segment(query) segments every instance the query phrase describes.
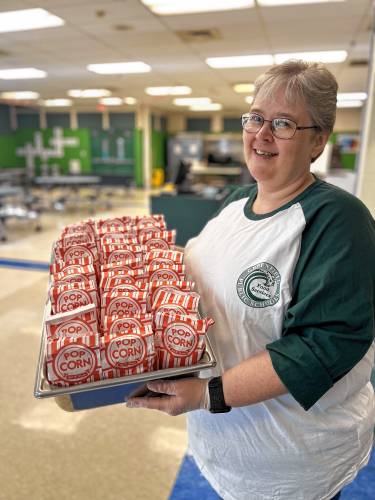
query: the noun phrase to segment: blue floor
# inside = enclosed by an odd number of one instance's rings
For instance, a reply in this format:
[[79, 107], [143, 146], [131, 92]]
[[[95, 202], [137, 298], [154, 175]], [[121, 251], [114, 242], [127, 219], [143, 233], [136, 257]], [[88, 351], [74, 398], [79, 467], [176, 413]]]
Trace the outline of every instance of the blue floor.
[[27, 260], [16, 259], [4, 258], [0, 258], [0, 267], [4, 267], [16, 269], [30, 270], [35, 271], [35, 270], [40, 271], [49, 271], [49, 263], [35, 261]]
[[[186, 455], [182, 463], [171, 494], [168, 500], [219, 500], [219, 497], [200, 473], [192, 458]], [[375, 449], [374, 447], [369, 463], [365, 468], [361, 470], [354, 482], [343, 489], [340, 500], [375, 500]]]

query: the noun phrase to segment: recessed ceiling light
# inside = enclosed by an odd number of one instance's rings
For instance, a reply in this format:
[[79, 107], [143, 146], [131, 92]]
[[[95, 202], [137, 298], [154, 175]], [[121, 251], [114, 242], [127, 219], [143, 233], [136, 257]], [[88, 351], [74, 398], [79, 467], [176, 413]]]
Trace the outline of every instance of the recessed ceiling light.
[[363, 92], [350, 92], [346, 93], [338, 93], [337, 95], [337, 99], [338, 101], [357, 100], [366, 100], [367, 98], [367, 93]]
[[2, 92], [0, 95], [1, 98], [7, 100], [28, 100], [37, 99], [40, 97], [39, 93], [30, 91], [17, 91], [13, 92]]
[[138, 103], [136, 102], [138, 102], [136, 98], [132, 97], [125, 97], [123, 100], [124, 103], [128, 105], [134, 105]]
[[274, 64], [274, 60], [272, 55], [268, 54], [263, 54], [261, 55], [232, 56], [226, 57], [215, 57], [207, 58], [206, 63], [210, 66], [214, 68], [230, 68], [253, 67], [266, 66]]
[[335, 63], [343, 62], [347, 56], [347, 51], [343, 50], [336, 50], [332, 51], [315, 51], [309, 52], [289, 53], [275, 54], [275, 64], [281, 64], [287, 60], [294, 59], [303, 60], [309, 62]]
[[186, 86], [165, 86], [163, 87], [147, 87], [145, 90], [146, 94], [154, 96], [179, 95], [187, 95], [192, 93], [192, 89], [190, 87]]
[[113, 106], [122, 105], [124, 100], [118, 97], [103, 97], [105, 98], [101, 98], [99, 102], [102, 104], [109, 106]]
[[0, 79], [11, 80], [24, 79], [41, 78], [45, 78], [48, 74], [44, 71], [33, 68], [18, 68], [16, 69], [4, 69], [0, 70]]
[[70, 97], [81, 98], [95, 98], [106, 97], [111, 95], [111, 91], [110, 91], [106, 89], [72, 89], [67, 92]]
[[252, 96], [249, 96], [245, 97], [245, 102], [249, 104], [252, 104], [254, 100], [254, 97]]
[[150, 8], [151, 11], [159, 15], [171, 15], [195, 13], [206, 12], [231, 10], [244, 9], [254, 7], [254, 0], [173, 0], [142, 0], [143, 4]]
[[338, 101], [337, 104], [337, 108], [353, 108], [362, 107], [364, 103], [362, 100], [345, 100], [341, 101]]
[[211, 103], [211, 99], [207, 97], [204, 97], [200, 98], [175, 98], [172, 103], [178, 106], [185, 106], [202, 105]]
[[220, 110], [222, 109], [222, 105], [218, 103], [207, 103], [209, 104], [194, 105], [189, 108], [192, 111], [213, 111]]
[[99, 74], [129, 74], [150, 72], [152, 67], [141, 61], [135, 61], [133, 62], [121, 62], [113, 63], [93, 64], [89, 64], [87, 67], [88, 70]]
[[346, 0], [257, 0], [257, 2], [259, 6], [270, 7], [276, 6], [297, 5], [309, 4], [318, 3], [325, 3], [342, 2]]
[[0, 33], [47, 28], [61, 26], [65, 24], [64, 20], [56, 16], [41, 8], [34, 8], [32, 9], [27, 9], [4, 12], [0, 13]]
[[238, 93], [250, 93], [254, 91], [255, 87], [256, 86], [252, 83], [239, 83], [241, 84], [236, 84], [233, 86], [233, 90]]
[[47, 107], [65, 107], [70, 106], [72, 105], [72, 101], [69, 99], [62, 98], [60, 99], [48, 99], [43, 101], [42, 104]]

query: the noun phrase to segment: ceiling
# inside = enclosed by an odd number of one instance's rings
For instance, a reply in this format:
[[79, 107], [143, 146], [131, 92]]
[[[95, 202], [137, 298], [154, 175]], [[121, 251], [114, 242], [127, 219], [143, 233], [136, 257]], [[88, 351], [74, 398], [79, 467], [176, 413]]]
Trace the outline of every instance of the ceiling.
[[[0, 0], [0, 11], [42, 7], [65, 20], [65, 25], [61, 27], [0, 34], [0, 69], [33, 67], [46, 71], [49, 76], [45, 79], [9, 81], [0, 80], [0, 91], [29, 90], [40, 92], [42, 98], [67, 98], [66, 90], [74, 88], [107, 88], [112, 90], [113, 96], [138, 98], [139, 103], [165, 110], [176, 110], [171, 97], [150, 97], [143, 92], [146, 86], [187, 85], [193, 89], [192, 97], [210, 97], [215, 102], [220, 102], [226, 112], [242, 110], [247, 106], [243, 95], [233, 92], [232, 84], [252, 81], [267, 68], [231, 69], [212, 69], [205, 62], [206, 57], [288, 52], [344, 49], [349, 52], [346, 62], [328, 65], [338, 80], [341, 92], [366, 91], [368, 66], [362, 62], [369, 60], [371, 32], [372, 0], [347, 0], [342, 3], [330, 3], [277, 7], [258, 7], [231, 11], [167, 16], [156, 16], [138, 0], [12, 0]], [[89, 63], [143, 61], [152, 67], [152, 72], [136, 75], [97, 75], [85, 69]], [[214, 30], [214, 37], [204, 41], [184, 41], [178, 33], [187, 30]], [[95, 108], [96, 100], [85, 101], [85, 105]], [[84, 101], [76, 99], [75, 104], [81, 108]]]

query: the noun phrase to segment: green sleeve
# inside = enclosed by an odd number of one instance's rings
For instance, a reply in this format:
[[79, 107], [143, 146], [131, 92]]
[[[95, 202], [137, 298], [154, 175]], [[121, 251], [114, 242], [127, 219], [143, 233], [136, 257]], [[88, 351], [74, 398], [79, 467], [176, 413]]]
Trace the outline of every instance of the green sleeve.
[[282, 336], [279, 340], [267, 345], [276, 372], [293, 397], [307, 410], [329, 389], [358, 363], [370, 347], [374, 337], [375, 253], [375, 227], [373, 218], [363, 204], [353, 196], [343, 192], [325, 193], [321, 202], [313, 197], [303, 208], [306, 219], [306, 226], [302, 237], [300, 254], [293, 277], [293, 296], [284, 317]]

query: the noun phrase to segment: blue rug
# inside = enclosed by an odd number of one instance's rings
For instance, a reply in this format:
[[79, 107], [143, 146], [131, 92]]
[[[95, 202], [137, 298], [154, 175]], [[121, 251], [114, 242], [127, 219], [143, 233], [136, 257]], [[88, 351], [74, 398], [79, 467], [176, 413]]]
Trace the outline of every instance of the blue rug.
[[[201, 474], [194, 461], [190, 456], [186, 455], [182, 463], [172, 491], [169, 500], [219, 500], [220, 498]], [[354, 482], [343, 489], [340, 500], [375, 500], [375, 448], [374, 448], [368, 465], [360, 471]]]

